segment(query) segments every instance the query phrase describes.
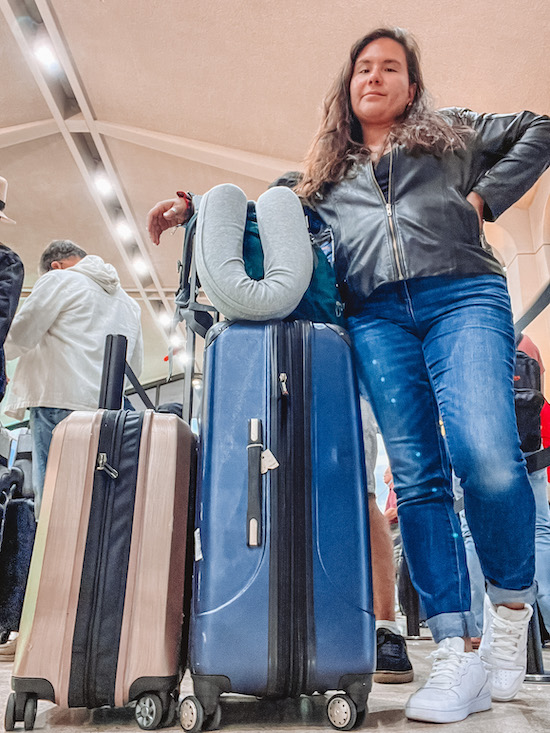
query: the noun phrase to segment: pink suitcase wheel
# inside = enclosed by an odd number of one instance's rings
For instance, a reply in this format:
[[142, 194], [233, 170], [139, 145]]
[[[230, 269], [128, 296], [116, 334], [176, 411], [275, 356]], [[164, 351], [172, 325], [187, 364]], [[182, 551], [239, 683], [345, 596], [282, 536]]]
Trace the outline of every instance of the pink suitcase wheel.
[[15, 710], [16, 706], [15, 693], [11, 692], [9, 696], [7, 702], [5, 712], [5, 731], [13, 731], [15, 727]]
[[163, 713], [163, 708], [161, 700], [159, 696], [153, 693], [146, 693], [137, 700], [135, 711], [135, 718], [140, 728], [147, 730], [153, 730], [157, 728], [161, 720]]

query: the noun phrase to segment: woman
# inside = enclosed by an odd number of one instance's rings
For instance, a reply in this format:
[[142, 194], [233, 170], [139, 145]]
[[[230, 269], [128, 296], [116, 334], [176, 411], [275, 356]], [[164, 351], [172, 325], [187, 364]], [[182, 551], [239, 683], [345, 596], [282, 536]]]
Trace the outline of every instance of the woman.
[[[394, 477], [403, 542], [413, 582], [419, 592], [437, 648], [429, 681], [407, 702], [406, 715], [412, 719], [450, 723], [491, 707], [491, 699], [513, 699], [524, 678], [527, 630], [534, 598], [534, 503], [518, 439], [513, 401], [514, 336], [509, 299], [502, 270], [482, 237], [482, 219], [493, 220], [528, 190], [550, 163], [550, 119], [527, 112], [516, 115], [479, 115], [466, 110], [433, 111], [424, 88], [416, 44], [404, 30], [381, 28], [359, 39], [325, 102], [324, 117], [305, 162], [304, 176], [295, 190], [332, 228], [335, 240], [335, 265], [347, 315], [360, 383], [371, 404], [385, 442]], [[450, 462], [464, 486], [466, 513], [488, 585], [489, 604], [480, 655], [472, 653], [470, 637], [476, 633], [460, 526], [453, 509]], [[159, 203], [149, 214], [150, 237], [157, 243], [162, 230], [186, 220], [192, 207], [181, 198]]]
[[[534, 598], [534, 502], [518, 440], [513, 400], [514, 335], [509, 300], [502, 270], [482, 238], [482, 218], [493, 220], [529, 189], [550, 163], [550, 119], [526, 112], [516, 115], [478, 115], [466, 110], [435, 111], [430, 108], [422, 80], [416, 43], [401, 29], [378, 29], [356, 43], [339, 79], [327, 97], [323, 121], [309, 153], [298, 194], [310, 201], [333, 230], [336, 242], [336, 270], [344, 298], [360, 381], [370, 400], [385, 442], [394, 477], [403, 541], [411, 575], [427, 613], [429, 626], [438, 647], [429, 681], [407, 702], [406, 713], [410, 718], [449, 723], [490, 707], [492, 699], [509, 700], [517, 693], [525, 674], [526, 636]], [[470, 637], [475, 634], [463, 544], [452, 500], [450, 462], [464, 486], [466, 512], [487, 582], [490, 603], [479, 657], [471, 651]]]

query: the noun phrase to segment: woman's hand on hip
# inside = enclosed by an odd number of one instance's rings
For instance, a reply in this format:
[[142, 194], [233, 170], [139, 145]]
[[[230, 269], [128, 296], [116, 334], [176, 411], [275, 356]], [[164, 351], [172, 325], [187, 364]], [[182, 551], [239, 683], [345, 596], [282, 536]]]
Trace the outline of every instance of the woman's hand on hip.
[[477, 212], [478, 216], [480, 231], [483, 227], [483, 212], [485, 203], [482, 197], [476, 192], [472, 191], [466, 196], [466, 200], [470, 203]]

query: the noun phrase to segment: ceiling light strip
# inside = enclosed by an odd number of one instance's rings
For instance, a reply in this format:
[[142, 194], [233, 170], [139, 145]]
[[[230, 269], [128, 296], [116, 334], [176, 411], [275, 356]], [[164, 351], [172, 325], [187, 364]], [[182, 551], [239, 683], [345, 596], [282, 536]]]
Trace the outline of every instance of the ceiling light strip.
[[[126, 249], [121, 242], [111, 217], [93, 182], [92, 176], [66, 124], [53, 93], [43, 76], [42, 71], [22, 30], [8, 0], [0, 0], [0, 9], [4, 15], [14, 37], [17, 42], [43, 96], [73, 158], [108, 229], [112, 236], [141, 297], [165, 343], [168, 343], [168, 337], [157, 318], [157, 310], [151, 301], [149, 295], [143, 288]], [[154, 301], [161, 299], [167, 308], [171, 308], [163, 289], [156, 286]]]
[[[86, 94], [75, 71], [72, 59], [67, 50], [66, 44], [59, 31], [57, 22], [46, 0], [34, 0], [40, 13], [58, 59], [69, 82], [70, 86], [79, 106], [108, 177], [115, 191], [126, 219], [143, 257], [148, 266], [150, 276], [162, 298], [163, 290], [160, 280], [150, 256], [148, 246], [145, 241], [140, 227], [137, 223], [115, 169], [99, 132]], [[164, 301], [165, 308], [169, 309], [173, 306], [168, 301]]]

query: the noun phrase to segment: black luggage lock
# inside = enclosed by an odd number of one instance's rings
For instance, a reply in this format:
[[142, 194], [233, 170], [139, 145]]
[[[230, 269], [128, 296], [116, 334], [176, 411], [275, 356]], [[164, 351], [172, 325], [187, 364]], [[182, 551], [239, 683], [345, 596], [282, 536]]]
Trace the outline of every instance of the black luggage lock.
[[262, 496], [261, 492], [262, 482], [261, 460], [263, 449], [262, 421], [255, 418], [248, 421], [248, 443], [247, 447], [248, 457], [248, 499], [247, 522], [247, 546], [252, 547], [259, 547], [262, 542], [262, 529], [261, 514]]

